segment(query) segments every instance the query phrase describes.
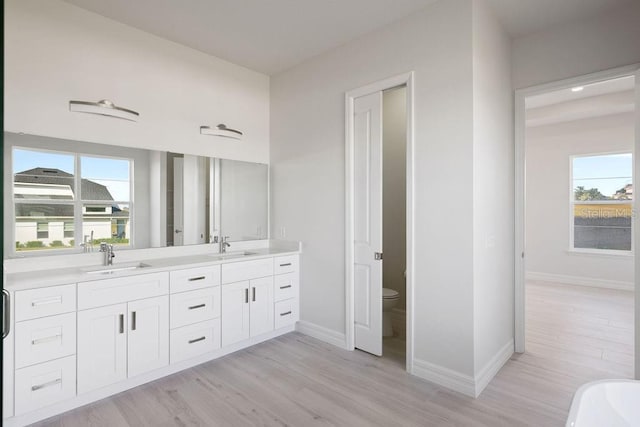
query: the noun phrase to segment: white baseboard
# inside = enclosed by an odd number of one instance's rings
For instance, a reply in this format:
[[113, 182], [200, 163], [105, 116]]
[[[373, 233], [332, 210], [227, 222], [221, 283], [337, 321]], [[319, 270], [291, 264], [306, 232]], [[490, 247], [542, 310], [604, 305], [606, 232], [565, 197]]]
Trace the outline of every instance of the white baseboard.
[[346, 340], [346, 335], [324, 327], [320, 326], [316, 324], [301, 320], [296, 323], [296, 331], [333, 345], [343, 349], [347, 349]]
[[585, 277], [536, 272], [526, 272], [526, 280], [541, 281], [552, 282], [575, 285], [608, 289], [632, 291], [634, 290], [634, 283], [632, 282], [609, 280], [600, 279]]
[[514, 342], [512, 338], [508, 343], [503, 346], [485, 366], [478, 373], [475, 378], [465, 374], [437, 365], [418, 359], [414, 359], [413, 364], [413, 374], [421, 378], [447, 388], [471, 397], [477, 398], [503, 366], [510, 358], [514, 350]]
[[514, 352], [514, 340], [510, 339], [494, 356], [479, 372], [475, 377], [475, 397], [478, 397], [495, 376], [509, 359], [510, 359]]
[[468, 396], [475, 397], [475, 385], [474, 378], [450, 369], [418, 359], [414, 359], [413, 364], [413, 375], [455, 391], [456, 391]]

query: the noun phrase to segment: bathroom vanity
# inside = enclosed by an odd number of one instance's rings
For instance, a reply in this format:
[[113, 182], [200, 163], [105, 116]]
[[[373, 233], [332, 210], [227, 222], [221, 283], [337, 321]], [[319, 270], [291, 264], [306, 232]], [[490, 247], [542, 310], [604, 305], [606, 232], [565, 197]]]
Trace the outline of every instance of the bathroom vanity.
[[5, 406], [3, 425], [14, 426], [25, 425], [109, 396], [294, 330], [299, 308], [299, 245], [282, 242], [238, 252], [218, 253], [202, 252], [184, 256], [157, 257], [168, 251], [155, 250], [156, 257], [118, 263], [108, 267], [94, 265], [12, 273], [6, 275], [5, 287], [9, 292], [11, 313], [9, 337], [5, 339], [5, 353], [14, 364], [5, 371], [5, 392], [13, 396], [13, 407]]

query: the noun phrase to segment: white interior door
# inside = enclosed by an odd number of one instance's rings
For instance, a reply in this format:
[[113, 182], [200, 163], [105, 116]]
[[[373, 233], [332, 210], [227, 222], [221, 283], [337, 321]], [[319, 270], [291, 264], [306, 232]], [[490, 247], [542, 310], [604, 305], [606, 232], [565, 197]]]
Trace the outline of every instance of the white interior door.
[[[382, 91], [354, 99], [354, 263], [355, 347], [378, 356], [382, 355], [382, 263], [381, 259], [382, 247]], [[380, 254], [379, 259], [375, 254]]]
[[173, 238], [174, 246], [182, 246], [184, 243], [184, 175], [184, 162], [183, 158], [174, 158], [174, 170], [173, 177], [174, 181], [173, 202], [173, 214], [174, 234]]

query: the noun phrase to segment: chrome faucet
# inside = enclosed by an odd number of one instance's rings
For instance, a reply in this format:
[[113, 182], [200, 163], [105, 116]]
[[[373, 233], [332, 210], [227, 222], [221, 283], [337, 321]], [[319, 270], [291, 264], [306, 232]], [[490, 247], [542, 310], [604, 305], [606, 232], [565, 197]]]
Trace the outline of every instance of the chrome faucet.
[[222, 236], [220, 242], [220, 248], [219, 252], [222, 253], [226, 253], [226, 249], [232, 245], [226, 241], [230, 237], [228, 236]]
[[105, 242], [101, 242], [100, 245], [100, 252], [104, 252], [103, 264], [104, 266], [108, 266], [113, 265], [113, 259], [115, 256], [114, 249], [112, 244], [108, 244]]

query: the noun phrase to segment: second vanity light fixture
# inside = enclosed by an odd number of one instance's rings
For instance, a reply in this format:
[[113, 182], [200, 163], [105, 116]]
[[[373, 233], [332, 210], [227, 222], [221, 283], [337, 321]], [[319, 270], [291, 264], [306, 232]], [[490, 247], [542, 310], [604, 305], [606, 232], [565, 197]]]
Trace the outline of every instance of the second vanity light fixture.
[[215, 127], [205, 126], [200, 126], [200, 133], [203, 135], [221, 136], [223, 137], [241, 140], [243, 136], [242, 132], [238, 130], [229, 128], [224, 124], [219, 124]]
[[69, 101], [69, 110], [73, 112], [78, 112], [103, 115], [104, 116], [114, 117], [137, 122], [139, 117], [139, 113], [135, 111], [117, 106], [111, 101], [105, 99], [97, 102], [90, 102], [73, 100]]

